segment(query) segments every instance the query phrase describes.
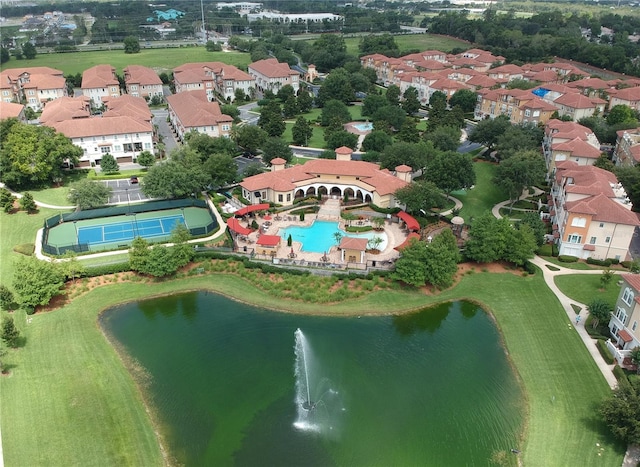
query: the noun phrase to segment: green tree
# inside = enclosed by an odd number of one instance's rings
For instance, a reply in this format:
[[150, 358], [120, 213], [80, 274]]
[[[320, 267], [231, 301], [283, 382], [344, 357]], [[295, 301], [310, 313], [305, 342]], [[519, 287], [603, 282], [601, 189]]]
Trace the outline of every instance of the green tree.
[[154, 155], [149, 151], [143, 151], [138, 155], [137, 159], [137, 163], [144, 167], [146, 169], [154, 165], [156, 160]]
[[609, 320], [612, 309], [612, 306], [603, 299], [599, 298], [591, 300], [587, 306], [589, 313], [592, 318], [592, 323], [593, 329], [596, 329], [600, 323], [600, 322], [604, 322]]
[[10, 54], [8, 49], [4, 47], [0, 47], [0, 64], [3, 64], [9, 61], [10, 59]]
[[4, 285], [0, 285], [0, 308], [6, 310], [12, 310], [15, 303], [13, 292], [9, 288]]
[[240, 111], [236, 105], [230, 104], [224, 104], [220, 106], [221, 112], [221, 113], [229, 116], [233, 118], [234, 122], [238, 123], [240, 120]]
[[205, 49], [209, 52], [217, 52], [222, 51], [222, 45], [216, 42], [211, 41], [207, 41], [205, 45]]
[[263, 173], [264, 171], [264, 167], [260, 164], [256, 162], [255, 162], [245, 166], [245, 167], [242, 174], [243, 178], [246, 178]]
[[543, 134], [536, 126], [530, 125], [512, 125], [507, 127], [503, 134], [498, 136], [495, 148], [501, 160], [507, 159], [521, 152], [529, 150], [538, 150], [542, 143]]
[[394, 107], [399, 105], [399, 101], [401, 93], [400, 89], [397, 85], [393, 85], [388, 86], [385, 96], [387, 101], [389, 105]]
[[614, 273], [609, 269], [607, 268], [602, 271], [600, 278], [600, 282], [603, 289], [604, 289], [610, 284], [614, 277]]
[[15, 348], [19, 346], [20, 338], [20, 332], [16, 327], [12, 316], [5, 316], [2, 321], [2, 333], [0, 337], [5, 343], [8, 347]]
[[424, 177], [427, 181], [431, 181], [440, 189], [448, 195], [453, 191], [468, 188], [476, 184], [476, 177], [471, 157], [465, 154], [454, 152], [441, 152], [434, 155], [427, 165]]
[[86, 269], [83, 263], [79, 261], [74, 251], [69, 250], [65, 253], [64, 257], [64, 261], [58, 263], [61, 271], [67, 279], [71, 279], [75, 284], [75, 279], [81, 276], [86, 273]]
[[403, 100], [401, 105], [403, 110], [409, 115], [415, 114], [420, 108], [419, 94], [417, 90], [413, 87], [408, 87], [403, 94]]
[[410, 117], [404, 118], [404, 120], [398, 132], [395, 136], [397, 140], [404, 142], [411, 143], [418, 143], [420, 140], [420, 133], [417, 127], [417, 124], [414, 118]]
[[35, 46], [30, 42], [25, 42], [22, 46], [22, 53], [27, 60], [30, 60], [35, 58], [37, 54], [37, 51]]
[[297, 104], [297, 100], [295, 96], [291, 96], [284, 102], [283, 109], [283, 116], [286, 118], [291, 118], [298, 114], [299, 110]]
[[245, 100], [246, 100], [247, 97], [244, 90], [241, 88], [236, 88], [234, 92], [234, 97], [233, 101], [236, 102], [240, 102], [240, 103]]
[[20, 198], [19, 202], [21, 209], [30, 213], [35, 213], [38, 209], [32, 194], [28, 192], [25, 192], [22, 198]]
[[204, 187], [208, 185], [210, 180], [203, 167], [200, 165], [175, 158], [175, 152], [171, 159], [163, 163], [151, 167], [144, 179], [142, 190], [148, 197], [157, 198], [183, 198], [200, 192]]
[[64, 281], [63, 275], [55, 263], [40, 260], [35, 257], [22, 257], [16, 262], [14, 271], [13, 284], [13, 288], [16, 294], [18, 303], [22, 306], [30, 310], [39, 305], [47, 305], [53, 296], [60, 294]]
[[465, 246], [465, 256], [470, 259], [479, 263], [488, 263], [504, 259], [507, 248], [507, 244], [512, 238], [512, 227], [507, 219], [497, 219], [489, 213], [487, 213], [475, 219], [471, 225], [469, 232], [469, 238]]
[[426, 243], [412, 238], [409, 243], [402, 249], [400, 258], [395, 262], [395, 269], [391, 276], [394, 279], [416, 287], [420, 287], [424, 286], [427, 280], [427, 271], [426, 267], [427, 255], [427, 247]]
[[126, 36], [123, 42], [124, 44], [124, 50], [125, 54], [130, 54], [139, 53], [140, 51], [140, 45], [137, 37], [133, 36]]
[[119, 173], [119, 166], [115, 158], [110, 154], [108, 153], [103, 155], [100, 161], [100, 165], [101, 169], [104, 174], [112, 174]]
[[283, 120], [281, 106], [277, 101], [271, 100], [266, 105], [261, 108], [259, 121], [258, 122], [258, 126], [266, 132], [268, 136], [275, 137], [279, 137], [284, 133], [286, 126]]
[[[232, 139], [224, 137], [212, 137], [206, 134], [197, 132], [190, 132], [184, 137], [189, 147], [199, 153], [203, 162], [212, 154], [224, 154], [232, 156], [235, 156], [237, 152], [237, 146]], [[255, 126], [250, 126], [253, 128], [259, 130]]]
[[544, 237], [546, 233], [546, 227], [544, 222], [540, 218], [539, 214], [536, 212], [527, 212], [522, 215], [520, 222], [515, 225], [516, 228], [520, 228], [525, 225], [527, 225], [531, 228], [537, 245], [541, 247], [544, 243]]
[[320, 89], [316, 101], [319, 106], [323, 107], [325, 103], [331, 100], [338, 100], [346, 104], [348, 104], [355, 100], [355, 93], [351, 84], [351, 76], [344, 68], [339, 68], [333, 70], [325, 80]]
[[634, 379], [627, 383], [621, 383], [613, 390], [612, 394], [603, 401], [600, 406], [599, 411], [605, 422], [615, 437], [627, 444], [634, 445], [640, 443], [640, 380]]
[[441, 125], [434, 128], [424, 134], [425, 140], [432, 141], [436, 149], [443, 151], [456, 151], [460, 144], [461, 134], [461, 130], [458, 128], [450, 126], [445, 126]]
[[380, 163], [382, 168], [386, 168], [393, 171], [399, 165], [406, 165], [411, 166], [414, 171], [425, 169], [429, 162], [434, 156], [436, 152], [431, 142], [409, 143], [400, 142], [386, 147], [380, 156]]
[[457, 265], [461, 258], [456, 239], [451, 230], [447, 229], [434, 237], [430, 243], [426, 245], [425, 270], [426, 281], [438, 288], [444, 288], [449, 287], [453, 284], [453, 280], [457, 271]]
[[224, 154], [212, 154], [206, 161], [203, 168], [205, 173], [209, 175], [210, 179], [210, 184], [214, 187], [221, 187], [234, 182], [238, 178], [237, 176], [238, 168], [234, 160], [230, 155]]
[[339, 147], [345, 146], [355, 150], [357, 146], [358, 136], [354, 134], [348, 132], [344, 130], [341, 130], [332, 132], [329, 136], [325, 136], [326, 147], [329, 149], [335, 149]]
[[297, 106], [300, 113], [306, 113], [310, 111], [312, 107], [313, 103], [313, 98], [309, 92], [309, 91], [301, 87], [298, 92], [297, 101]]
[[141, 237], [137, 237], [132, 241], [131, 248], [129, 251], [129, 260], [130, 266], [132, 270], [140, 272], [144, 269], [149, 256], [149, 243], [145, 239]]
[[407, 116], [406, 112], [401, 108], [397, 106], [386, 106], [377, 110], [372, 117], [375, 129], [382, 128], [391, 128], [398, 131], [404, 123]]
[[503, 115], [501, 115], [493, 119], [488, 119], [480, 121], [471, 132], [468, 136], [469, 141], [485, 145], [491, 151], [498, 141], [498, 139], [511, 125], [509, 118]]
[[637, 116], [633, 109], [626, 105], [620, 105], [615, 105], [609, 112], [606, 118], [607, 124], [611, 126], [622, 124], [627, 124], [635, 126], [638, 124]]
[[494, 183], [507, 193], [511, 202], [510, 205], [510, 211], [515, 202], [522, 194], [524, 190], [543, 180], [545, 172], [545, 163], [543, 158], [538, 151], [528, 151], [520, 153], [502, 161], [497, 168], [494, 179]]
[[0, 150], [0, 174], [3, 182], [15, 189], [20, 189], [32, 186], [42, 186], [62, 176], [62, 165], [66, 160], [76, 165], [83, 152], [81, 148], [72, 144], [71, 140], [49, 127], [14, 123], [9, 128]]
[[366, 135], [363, 141], [362, 146], [363, 151], [383, 151], [385, 147], [390, 146], [393, 142], [392, 137], [385, 132], [376, 130]]
[[87, 179], [83, 179], [71, 186], [68, 197], [69, 201], [75, 205], [81, 210], [93, 208], [106, 205], [108, 203], [112, 190], [111, 188], [104, 184], [104, 183]]
[[290, 163], [292, 159], [293, 154], [286, 141], [281, 138], [268, 138], [263, 147], [263, 152], [262, 159], [265, 164], [269, 164], [273, 159], [277, 158], [281, 158]]
[[292, 134], [293, 144], [297, 146], [308, 146], [308, 142], [313, 134], [313, 130], [310, 124], [306, 118], [302, 116], [299, 116], [294, 124], [292, 128]]
[[234, 131], [234, 137], [236, 142], [239, 146], [252, 153], [255, 154], [260, 147], [264, 144], [268, 136], [266, 132], [257, 126], [251, 125], [245, 125], [236, 128]]
[[290, 85], [286, 85], [281, 87], [278, 91], [276, 95], [279, 100], [283, 103], [290, 98], [296, 97], [295, 96], [295, 92], [294, 88]]
[[616, 168], [615, 164], [611, 161], [606, 153], [602, 153], [596, 160], [593, 165], [595, 167], [603, 169], [613, 173], [616, 169]]
[[510, 239], [507, 241], [503, 259], [512, 263], [518, 266], [524, 265], [526, 261], [534, 257], [537, 245], [534, 233], [529, 225], [524, 224], [517, 229], [510, 229]]
[[389, 105], [389, 104], [385, 97], [379, 94], [372, 93], [367, 95], [363, 101], [363, 104], [361, 110], [361, 114], [366, 117], [372, 117], [378, 109]]
[[468, 113], [473, 112], [477, 103], [477, 94], [469, 89], [460, 89], [453, 94], [449, 100], [449, 104], [452, 108], [459, 105], [463, 112]]
[[444, 202], [442, 192], [438, 189], [436, 185], [429, 181], [421, 180], [410, 184], [396, 191], [395, 196], [400, 203], [406, 206], [406, 211], [411, 213], [430, 212], [432, 208], [442, 206]]
[[341, 125], [351, 121], [351, 115], [346, 104], [338, 100], [330, 100], [325, 103], [321, 113], [321, 125], [326, 127], [330, 125], [331, 122], [339, 121]]

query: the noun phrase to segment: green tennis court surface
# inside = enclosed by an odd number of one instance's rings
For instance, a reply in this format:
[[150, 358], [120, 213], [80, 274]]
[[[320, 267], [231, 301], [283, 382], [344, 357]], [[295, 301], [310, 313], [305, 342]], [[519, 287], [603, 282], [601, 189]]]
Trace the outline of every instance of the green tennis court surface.
[[131, 214], [63, 222], [49, 229], [46, 243], [54, 248], [64, 248], [70, 245], [86, 245], [89, 251], [98, 251], [110, 249], [128, 248], [135, 237], [141, 237], [155, 243], [169, 241], [172, 232], [178, 224], [185, 225], [189, 230], [201, 229], [204, 234], [204, 229], [215, 221], [207, 209], [196, 207], [187, 207], [183, 209], [170, 209], [159, 211], [140, 212]]

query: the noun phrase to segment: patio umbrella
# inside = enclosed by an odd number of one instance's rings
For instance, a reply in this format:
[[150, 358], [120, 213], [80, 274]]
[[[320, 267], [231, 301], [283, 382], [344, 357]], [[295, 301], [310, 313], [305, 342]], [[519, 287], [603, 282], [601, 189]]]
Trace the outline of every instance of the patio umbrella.
[[264, 218], [264, 220], [270, 220], [273, 218], [269, 215], [265, 215]]

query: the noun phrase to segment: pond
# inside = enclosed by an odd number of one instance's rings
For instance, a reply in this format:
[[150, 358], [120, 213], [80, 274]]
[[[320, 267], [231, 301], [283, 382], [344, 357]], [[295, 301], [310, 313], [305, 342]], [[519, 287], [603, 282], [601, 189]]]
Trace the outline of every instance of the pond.
[[379, 466], [400, 465], [488, 465], [492, 453], [517, 448], [523, 422], [524, 400], [492, 320], [479, 306], [466, 302], [449, 303], [404, 316], [338, 318], [277, 313], [244, 305], [211, 293], [196, 292], [126, 304], [103, 312], [100, 324], [119, 349], [144, 369], [138, 382], [158, 421], [172, 458], [187, 466], [206, 465], [319, 465]]

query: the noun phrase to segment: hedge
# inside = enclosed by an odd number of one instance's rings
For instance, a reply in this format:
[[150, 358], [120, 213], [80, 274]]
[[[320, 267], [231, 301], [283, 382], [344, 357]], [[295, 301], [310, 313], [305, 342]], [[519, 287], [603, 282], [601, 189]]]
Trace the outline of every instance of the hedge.
[[349, 232], [355, 233], [372, 231], [374, 227], [370, 226], [346, 226], [346, 231]]
[[608, 267], [612, 265], [612, 260], [610, 259], [600, 260], [589, 257], [586, 261], [589, 264], [597, 265], [602, 266]]
[[577, 262], [578, 260], [578, 258], [574, 256], [568, 255], [560, 255], [557, 257], [560, 262], [569, 263]]
[[613, 369], [613, 373], [619, 383], [624, 384], [624, 383], [629, 384], [629, 381], [627, 376], [623, 369], [618, 365], [616, 364]]
[[596, 344], [601, 355], [607, 364], [612, 364], [614, 363], [614, 359], [607, 347], [606, 344], [605, 340], [599, 339], [598, 339]]
[[543, 256], [551, 257], [553, 252], [553, 249], [552, 244], [543, 244], [545, 245], [540, 246], [537, 252], [538, 255]]
[[124, 262], [111, 264], [100, 265], [98, 266], [87, 267], [82, 277], [92, 277], [104, 275], [131, 271], [129, 260]]
[[371, 209], [377, 212], [385, 214], [396, 214], [402, 210], [399, 208], [382, 208], [370, 202], [369, 206]]

